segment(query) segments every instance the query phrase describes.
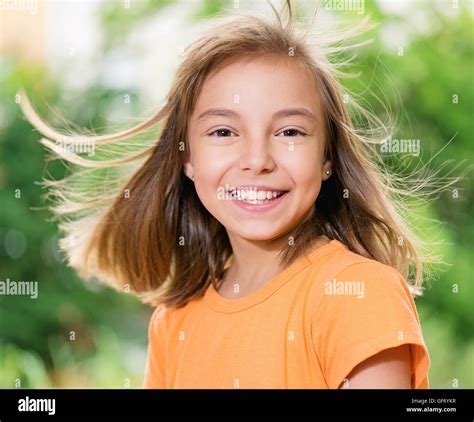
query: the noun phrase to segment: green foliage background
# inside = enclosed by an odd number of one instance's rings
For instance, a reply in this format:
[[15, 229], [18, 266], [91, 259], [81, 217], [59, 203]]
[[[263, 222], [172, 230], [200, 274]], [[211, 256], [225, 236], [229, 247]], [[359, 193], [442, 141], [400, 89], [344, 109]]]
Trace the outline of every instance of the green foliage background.
[[[126, 93], [132, 97], [128, 112], [131, 117], [141, 112], [137, 93], [132, 91], [115, 91], [103, 86], [98, 79], [72, 101], [61, 96], [59, 80], [53, 78], [44, 66], [25, 64], [15, 56], [2, 56], [0, 60], [0, 107], [2, 119], [0, 126], [0, 280], [39, 280], [41, 294], [35, 301], [19, 296], [0, 296], [0, 388], [16, 387], [15, 380], [20, 378], [22, 387], [98, 387], [121, 388], [141, 386], [146, 353], [146, 328], [150, 310], [129, 295], [119, 293], [93, 283], [84, 283], [67, 266], [57, 251], [58, 232], [47, 211], [32, 209], [44, 206], [40, 196], [45, 193], [37, 183], [47, 174], [59, 179], [66, 171], [60, 162], [50, 162], [45, 170], [45, 151], [37, 142], [40, 136], [24, 121], [14, 95], [21, 84], [26, 87], [40, 113], [53, 123], [62, 123], [46, 104], [54, 105], [70, 121], [88, 129], [108, 127], [103, 111]], [[377, 97], [390, 98], [393, 112], [400, 116], [397, 136], [406, 139], [420, 138], [425, 163], [455, 137], [454, 141], [428, 164], [433, 169], [447, 160], [473, 162], [474, 57], [472, 4], [460, 2], [458, 15], [448, 17], [429, 2], [414, 3], [412, 7], [424, 9], [432, 28], [425, 34], [413, 33], [401, 56], [396, 48], [389, 48], [381, 42], [380, 30], [391, 24], [408, 31], [410, 26], [401, 16], [384, 13], [375, 2], [366, 2], [366, 9], [379, 24], [373, 34], [375, 41], [361, 51], [354, 65], [360, 76], [348, 83], [348, 87], [356, 92], [378, 113], [385, 112]], [[449, 190], [419, 212], [436, 222], [422, 229], [442, 239], [446, 243], [438, 248], [446, 263], [417, 304], [432, 362], [430, 378], [432, 388], [474, 388], [474, 286], [471, 266], [474, 223], [472, 216], [472, 185], [468, 180], [456, 187], [458, 196]], [[174, 0], [139, 1], [136, 8], [126, 10], [117, 2], [106, 2], [101, 10], [101, 24], [105, 39], [103, 52], [116, 47], [143, 20], [169, 6]], [[207, 18], [232, 3], [220, 0], [204, 0], [194, 15], [194, 19]], [[13, 240], [15, 247], [7, 252], [6, 245]], [[75, 341], [70, 341], [71, 332], [75, 332]]]

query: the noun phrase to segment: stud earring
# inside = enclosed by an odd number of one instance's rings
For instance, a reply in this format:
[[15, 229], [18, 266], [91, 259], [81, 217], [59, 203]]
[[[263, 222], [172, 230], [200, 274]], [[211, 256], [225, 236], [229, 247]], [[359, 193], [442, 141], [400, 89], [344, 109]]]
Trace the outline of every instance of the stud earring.
[[326, 170], [325, 172], [327, 176], [328, 174], [328, 177], [331, 173], [331, 171], [330, 170]]

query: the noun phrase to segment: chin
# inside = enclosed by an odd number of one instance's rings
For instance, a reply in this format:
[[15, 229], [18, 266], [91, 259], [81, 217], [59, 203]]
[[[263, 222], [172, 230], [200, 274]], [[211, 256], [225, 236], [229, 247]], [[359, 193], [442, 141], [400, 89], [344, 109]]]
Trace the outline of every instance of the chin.
[[275, 227], [273, 227], [266, 229], [260, 225], [261, 226], [250, 226], [245, 228], [243, 231], [241, 226], [238, 230], [233, 231], [234, 234], [241, 238], [251, 241], [268, 241], [276, 239], [282, 236], [284, 232], [284, 230], [275, 229]]

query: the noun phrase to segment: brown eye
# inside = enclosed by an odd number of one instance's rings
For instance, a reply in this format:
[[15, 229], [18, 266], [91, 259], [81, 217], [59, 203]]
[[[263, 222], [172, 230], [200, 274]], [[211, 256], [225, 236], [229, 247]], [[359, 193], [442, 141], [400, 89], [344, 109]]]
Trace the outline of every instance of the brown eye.
[[232, 136], [231, 135], [232, 133], [233, 132], [228, 129], [224, 128], [220, 128], [210, 133], [209, 136], [226, 137]]
[[307, 135], [303, 132], [299, 130], [292, 128], [288, 129], [286, 129], [280, 133], [285, 135], [282, 136], [287, 136], [291, 137], [296, 136], [305, 136]]

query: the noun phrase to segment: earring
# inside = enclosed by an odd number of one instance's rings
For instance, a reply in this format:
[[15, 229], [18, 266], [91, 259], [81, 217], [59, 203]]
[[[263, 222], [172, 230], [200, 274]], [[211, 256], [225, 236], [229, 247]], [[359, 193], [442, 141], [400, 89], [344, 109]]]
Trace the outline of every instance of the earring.
[[325, 172], [327, 176], [328, 174], [328, 177], [331, 173], [331, 171], [330, 170], [326, 170]]

